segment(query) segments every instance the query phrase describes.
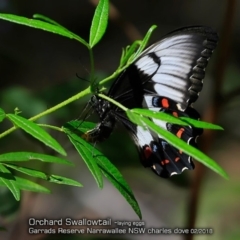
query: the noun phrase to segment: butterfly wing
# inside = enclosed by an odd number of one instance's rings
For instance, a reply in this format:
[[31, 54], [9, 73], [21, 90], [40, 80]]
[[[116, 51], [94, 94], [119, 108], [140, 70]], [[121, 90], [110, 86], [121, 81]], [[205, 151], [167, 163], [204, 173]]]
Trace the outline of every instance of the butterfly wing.
[[[202, 81], [205, 75], [205, 68], [207, 67], [208, 61], [217, 45], [218, 37], [216, 33], [211, 28], [207, 27], [195, 26], [197, 27], [189, 27], [176, 30], [166, 35], [163, 39], [147, 48], [133, 64], [115, 81], [109, 91], [108, 95], [120, 102], [128, 101], [127, 99], [132, 98], [131, 100], [141, 98], [143, 101], [143, 95], [146, 94], [164, 96], [171, 99], [179, 104], [178, 106], [183, 110], [198, 98], [198, 94], [202, 88]], [[141, 104], [140, 99], [136, 103]]]
[[[205, 69], [211, 56], [213, 51], [216, 47], [218, 39], [217, 35], [211, 28], [205, 27], [198, 26], [179, 29], [168, 34], [163, 39], [146, 49], [132, 65], [116, 79], [109, 91], [108, 95], [128, 108], [147, 108], [156, 111], [161, 111], [166, 112], [175, 116], [185, 116], [198, 119], [200, 115], [191, 107], [191, 103], [195, 102], [202, 87], [202, 82], [205, 75]], [[151, 167], [154, 172], [162, 177], [169, 177], [175, 174], [179, 174], [186, 169], [193, 169], [194, 167], [190, 157], [177, 149], [164, 140], [161, 136], [139, 126], [132, 124], [121, 109], [115, 107], [113, 113], [118, 120], [122, 122], [131, 132], [138, 147], [142, 163], [146, 167]], [[185, 141], [189, 144], [195, 146], [196, 137], [202, 133], [202, 129], [197, 129], [191, 126], [181, 126], [168, 123], [160, 120], [152, 119], [153, 122], [177, 136]]]

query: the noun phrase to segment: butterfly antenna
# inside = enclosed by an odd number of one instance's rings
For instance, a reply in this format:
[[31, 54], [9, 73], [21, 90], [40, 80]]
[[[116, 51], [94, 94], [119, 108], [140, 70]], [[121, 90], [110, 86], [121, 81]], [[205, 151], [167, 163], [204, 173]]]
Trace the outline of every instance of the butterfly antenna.
[[[88, 75], [90, 75], [90, 72], [89, 71], [84, 64], [83, 65], [80, 57], [79, 60], [81, 66], [85, 71], [87, 74]], [[76, 73], [77, 78], [80, 78], [78, 79], [88, 82], [89, 83], [91, 82], [87, 79], [81, 77]]]
[[82, 77], [80, 77], [76, 72], [76, 77], [79, 79], [84, 81], [90, 83], [90, 80], [86, 79]]
[[[82, 117], [83, 113], [85, 113], [89, 106], [90, 105], [89, 101], [88, 101], [81, 113], [76, 119], [77, 120], [78, 120]], [[89, 110], [88, 110], [86, 115], [88, 114], [91, 109], [90, 107]], [[85, 116], [85, 117], [86, 117], [87, 116]]]
[[84, 109], [80, 115], [76, 120], [79, 120], [85, 111], [86, 113], [82, 120], [80, 121], [78, 127], [76, 128], [79, 128], [83, 122], [87, 119], [93, 114], [94, 110], [90, 108], [89, 109], [88, 111], [87, 109], [87, 113], [86, 110], [89, 105], [89, 102], [84, 108]]

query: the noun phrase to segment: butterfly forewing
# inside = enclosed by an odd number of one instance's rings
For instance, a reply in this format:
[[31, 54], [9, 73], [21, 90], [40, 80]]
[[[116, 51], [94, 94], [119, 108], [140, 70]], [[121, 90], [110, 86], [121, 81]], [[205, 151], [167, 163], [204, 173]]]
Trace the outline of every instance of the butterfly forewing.
[[197, 100], [198, 94], [202, 88], [202, 81], [205, 75], [205, 69], [211, 56], [213, 51], [216, 47], [218, 38], [216, 33], [212, 29], [205, 27], [190, 27], [177, 30], [169, 34], [162, 40], [154, 44], [144, 51], [142, 55], [136, 62], [135, 64], [140, 71], [147, 76], [151, 77], [151, 80], [145, 83], [144, 86], [146, 92], [152, 91], [150, 93], [169, 98], [178, 103], [183, 110], [191, 103]]

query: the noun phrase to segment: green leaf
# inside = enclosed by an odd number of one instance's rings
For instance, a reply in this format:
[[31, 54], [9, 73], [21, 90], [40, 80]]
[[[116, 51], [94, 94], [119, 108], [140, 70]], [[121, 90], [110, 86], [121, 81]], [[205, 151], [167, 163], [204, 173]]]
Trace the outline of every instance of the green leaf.
[[129, 47], [128, 45], [125, 50], [124, 48], [122, 54], [120, 61], [120, 68], [124, 66], [126, 64], [130, 65], [132, 63], [139, 57], [145, 48], [148, 43], [150, 38], [153, 31], [158, 26], [154, 25], [153, 25], [148, 31], [143, 40], [137, 40]]
[[[152, 118], [157, 119], [174, 124], [176, 124], [186, 126], [191, 125], [198, 128], [212, 129], [217, 130], [223, 130], [223, 128], [219, 126], [214, 124], [201, 121], [198, 120], [185, 117], [182, 117], [178, 118], [166, 113], [162, 112], [157, 112], [146, 109], [139, 109], [135, 108], [137, 109], [132, 109], [127, 111], [127, 115], [130, 116], [130, 114], [129, 112]], [[138, 118], [138, 116], [135, 116], [135, 118]]]
[[122, 56], [120, 60], [120, 67], [122, 67], [127, 63], [129, 59], [134, 53], [139, 46], [140, 46], [141, 42], [140, 40], [136, 40], [130, 47], [128, 45], [125, 50], [123, 48]]
[[190, 125], [189, 124], [179, 118], [173, 116], [169, 114], [163, 112], [159, 112], [153, 111], [146, 109], [141, 109], [135, 108], [137, 109], [132, 109], [127, 111], [127, 114], [128, 116], [130, 111], [133, 114], [138, 114], [134, 116], [136, 117], [134, 118], [139, 118], [140, 123], [141, 121], [141, 116], [149, 117], [152, 118], [157, 119], [168, 122], [175, 124], [186, 126]]
[[23, 173], [32, 177], [40, 178], [48, 181], [51, 182], [59, 184], [63, 184], [75, 186], [82, 187], [82, 184], [74, 180], [60, 176], [51, 174], [47, 174], [43, 172], [33, 169], [19, 166], [11, 164], [6, 164], [4, 165], [10, 168], [15, 169], [15, 170]]
[[27, 179], [22, 178], [17, 176], [15, 176], [16, 181], [16, 185], [17, 185], [19, 189], [29, 191], [45, 193], [50, 193], [50, 190], [34, 182]]
[[43, 179], [46, 180], [48, 180], [48, 175], [47, 175], [44, 173], [40, 171], [34, 169], [23, 167], [16, 165], [12, 164], [8, 164], [4, 163], [4, 165], [15, 170], [23, 173], [30, 176]]
[[8, 153], [2, 154], [0, 156], [0, 162], [20, 161], [41, 160], [39, 161], [46, 162], [57, 163], [61, 164], [74, 165], [73, 163], [67, 160], [57, 157], [44, 154], [28, 152], [10, 152], [12, 153]]
[[[97, 184], [99, 188], [102, 188], [103, 186], [103, 182], [102, 175], [94, 157], [92, 154], [92, 152], [87, 150], [86, 148], [86, 144], [85, 140], [84, 140], [77, 135], [75, 133], [71, 132], [72, 126], [71, 127], [70, 123], [67, 123], [63, 128], [68, 137], [80, 155], [86, 164], [88, 168], [92, 174], [95, 179]], [[92, 145], [91, 147], [93, 149], [94, 149]]]
[[[99, 152], [97, 155], [96, 159], [99, 167], [101, 168], [102, 172], [107, 179], [111, 182], [126, 200], [128, 202], [140, 219], [142, 219], [142, 215], [137, 200], [136, 200], [132, 191], [127, 183], [121, 174], [115, 166], [104, 156]], [[97, 153], [96, 151], [95, 154]]]
[[24, 17], [11, 14], [5, 14], [1, 13], [0, 15], [0, 19], [6, 20], [12, 22], [23, 25], [39, 29], [57, 34], [71, 39], [74, 39], [80, 42], [84, 45], [88, 47], [89, 47], [88, 43], [83, 39], [75, 34], [64, 28], [58, 24], [59, 25], [54, 25], [46, 22], [35, 19], [31, 19]]
[[[92, 157], [91, 161], [94, 161], [98, 166], [104, 175], [118, 190], [121, 194], [132, 207], [136, 213], [141, 219], [141, 212], [138, 204], [129, 186], [122, 176], [121, 174], [115, 166], [99, 151], [90, 144], [78, 136], [74, 136], [76, 137], [75, 141], [77, 141], [82, 144], [80, 149], [79, 147], [80, 154], [83, 158], [83, 155], [87, 157]], [[74, 131], [74, 127], [78, 126], [76, 127], [79, 129], [84, 130], [84, 132], [89, 130], [90, 129], [95, 126], [95, 124], [87, 122], [82, 122], [80, 126], [78, 122], [77, 121], [73, 121], [68, 123], [70, 125], [65, 125], [65, 130], [67, 133], [70, 129], [70, 131]], [[78, 135], [82, 134], [80, 131]], [[91, 128], [87, 128], [88, 125]]]
[[63, 29], [69, 32], [68, 28], [67, 30], [66, 28], [55, 21], [51, 19], [50, 18], [45, 16], [41, 14], [35, 14], [34, 13], [33, 18], [36, 19], [42, 20], [56, 26], [58, 26]]
[[66, 156], [66, 152], [65, 151], [55, 139], [51, 137], [48, 133], [39, 126], [36, 124], [18, 115], [11, 114], [7, 114], [7, 116], [13, 124], [20, 128], [35, 138], [42, 142], [46, 145], [53, 149], [61, 154]]
[[89, 122], [85, 121], [71, 120], [73, 121], [70, 121], [64, 125], [63, 130], [64, 128], [64, 127], [68, 129], [72, 132], [75, 132], [76, 130], [76, 133], [81, 135], [82, 134], [89, 130], [94, 128], [96, 125], [96, 123]]
[[153, 31], [158, 27], [155, 25], [154, 25], [152, 26], [151, 27], [146, 34], [143, 40], [142, 41], [140, 46], [134, 55], [133, 60], [134, 61], [138, 58], [141, 53], [142, 55], [143, 50], [147, 47], [146, 46], [148, 43]]
[[217, 130], [224, 130], [221, 126], [206, 122], [197, 120], [195, 119], [193, 119], [185, 117], [181, 117], [179, 118], [188, 124], [198, 128], [210, 129]]
[[90, 30], [90, 35], [89, 44], [92, 49], [100, 40], [104, 34], [107, 27], [108, 19], [109, 8], [109, 4], [108, 0], [100, 0], [98, 5], [96, 8], [92, 22], [92, 24]]
[[141, 127], [145, 128], [145, 123], [144, 125], [142, 121], [141, 120], [141, 119], [138, 114], [136, 114], [131, 110], [128, 109], [126, 112], [127, 115], [130, 120], [137, 125], [141, 126]]
[[167, 141], [173, 146], [181, 150], [187, 154], [193, 157], [200, 162], [223, 177], [228, 180], [228, 176], [226, 172], [213, 160], [203, 153], [197, 149], [193, 147], [166, 130], [158, 126], [148, 119], [144, 117], [141, 117], [143, 122], [152, 130], [160, 135], [161, 135], [161, 137]]
[[6, 116], [6, 115], [3, 109], [0, 108], [0, 122], [2, 122]]
[[50, 175], [48, 181], [53, 183], [62, 184], [69, 185], [73, 186], [82, 187], [83, 185], [76, 181], [72, 179], [64, 177], [57, 175], [52, 175], [54, 174]]
[[19, 201], [20, 199], [20, 190], [17, 185], [15, 181], [15, 179], [11, 172], [1, 164], [0, 165], [0, 178], [2, 182], [3, 182], [5, 186], [7, 186], [12, 193], [16, 200]]

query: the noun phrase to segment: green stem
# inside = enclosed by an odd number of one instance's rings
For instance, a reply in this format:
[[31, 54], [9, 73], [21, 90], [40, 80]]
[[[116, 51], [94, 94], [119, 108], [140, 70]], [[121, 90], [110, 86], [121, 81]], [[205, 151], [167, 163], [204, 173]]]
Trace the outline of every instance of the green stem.
[[118, 102], [114, 100], [111, 98], [110, 98], [107, 96], [103, 94], [98, 94], [98, 96], [112, 103], [120, 108], [124, 111], [127, 111], [129, 109], [127, 108]]
[[56, 130], [57, 131], [63, 132], [62, 128], [57, 127], [52, 125], [44, 124], [38, 124], [38, 126], [44, 127]]
[[90, 60], [91, 67], [90, 78], [90, 82], [91, 84], [89, 85], [94, 86], [94, 64], [93, 49], [91, 48], [89, 48]]
[[[80, 98], [86, 95], [91, 93], [90, 87], [89, 87], [84, 90], [68, 99], [58, 104], [51, 108], [50, 108], [43, 112], [32, 117], [27, 120], [31, 121], [35, 121], [40, 118], [49, 114], [65, 106], [74, 101], [75, 101]], [[18, 127], [15, 126], [11, 128], [0, 134], [0, 138], [1, 138], [7, 135], [17, 129]]]
[[107, 82], [111, 80], [116, 78], [120, 73], [126, 69], [129, 65], [127, 65], [123, 67], [118, 69], [108, 77], [99, 82], [100, 83], [97, 85], [100, 85], [98, 86], [103, 85]]
[[[92, 49], [88, 49], [90, 50], [91, 71], [90, 79], [91, 81], [91, 86], [90, 86], [84, 90], [68, 99], [43, 112], [32, 117], [27, 120], [31, 121], [35, 121], [40, 118], [51, 113], [55, 111], [84, 96], [91, 93], [92, 92], [92, 88], [91, 87], [94, 82], [94, 69], [93, 54]], [[123, 67], [116, 70], [113, 74], [99, 82], [99, 85], [103, 85], [107, 82], [115, 78], [124, 70], [130, 65], [128, 63], [127, 65]], [[101, 97], [107, 100], [125, 111], [129, 110], [121, 104], [103, 94], [97, 94]], [[18, 128], [19, 127], [14, 126], [13, 127], [0, 134], [0, 139], [9, 134]]]

